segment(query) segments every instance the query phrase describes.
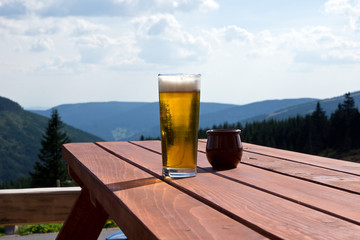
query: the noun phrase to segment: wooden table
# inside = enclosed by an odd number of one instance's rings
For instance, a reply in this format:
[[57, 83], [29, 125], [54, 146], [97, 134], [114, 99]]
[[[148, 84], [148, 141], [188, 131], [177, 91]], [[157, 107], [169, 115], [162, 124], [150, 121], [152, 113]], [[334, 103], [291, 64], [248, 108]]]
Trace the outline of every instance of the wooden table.
[[162, 178], [161, 150], [160, 141], [119, 142], [81, 143], [70, 143], [63, 146], [63, 155], [69, 165], [71, 176], [82, 186], [82, 191], [70, 215], [59, 234], [57, 239], [96, 239], [108, 217], [114, 220], [129, 239], [308, 239], [360, 239], [360, 164], [286, 151], [244, 143], [244, 151], [242, 161], [235, 170], [213, 171], [205, 156], [206, 140], [199, 140], [198, 165], [197, 177], [171, 180]]

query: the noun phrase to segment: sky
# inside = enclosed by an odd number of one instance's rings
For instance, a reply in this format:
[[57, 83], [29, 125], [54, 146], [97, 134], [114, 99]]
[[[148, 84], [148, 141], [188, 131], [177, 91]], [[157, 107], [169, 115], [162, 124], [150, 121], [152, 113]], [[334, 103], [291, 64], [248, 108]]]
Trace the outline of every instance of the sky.
[[157, 74], [162, 73], [198, 73], [202, 74], [201, 87], [201, 102], [244, 104], [263, 100], [310, 97], [324, 99], [360, 90], [360, 0], [297, 1], [279, 0], [259, 0], [255, 1], [233, 0], [73, 0], [0, 0], [0, 95], [17, 102], [25, 108], [48, 108], [63, 104], [73, 103], [119, 101], [152, 102], [158, 101], [158, 89]]

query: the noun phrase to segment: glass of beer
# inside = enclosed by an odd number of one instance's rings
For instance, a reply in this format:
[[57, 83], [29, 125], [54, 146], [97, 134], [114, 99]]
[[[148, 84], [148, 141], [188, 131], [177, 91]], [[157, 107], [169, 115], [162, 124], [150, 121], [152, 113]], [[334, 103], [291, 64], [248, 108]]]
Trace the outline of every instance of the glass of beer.
[[201, 74], [158, 74], [159, 90], [160, 121], [161, 133], [162, 158], [163, 168], [163, 176], [175, 178], [178, 177], [191, 177], [196, 175], [197, 156], [198, 136], [200, 97], [200, 90]]

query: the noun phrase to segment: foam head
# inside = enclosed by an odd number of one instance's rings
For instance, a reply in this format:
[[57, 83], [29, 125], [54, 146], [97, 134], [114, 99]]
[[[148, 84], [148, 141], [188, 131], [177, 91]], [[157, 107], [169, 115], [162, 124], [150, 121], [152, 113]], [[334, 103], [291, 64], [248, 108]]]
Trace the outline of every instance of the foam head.
[[160, 74], [158, 75], [159, 87], [159, 92], [173, 92], [182, 91], [187, 92], [200, 91], [200, 85], [201, 75], [199, 74]]

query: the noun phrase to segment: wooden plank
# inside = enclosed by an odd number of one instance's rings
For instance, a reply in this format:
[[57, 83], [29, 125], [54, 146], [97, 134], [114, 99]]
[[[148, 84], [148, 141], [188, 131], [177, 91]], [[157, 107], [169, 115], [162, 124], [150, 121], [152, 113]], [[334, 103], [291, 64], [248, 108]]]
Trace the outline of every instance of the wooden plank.
[[108, 217], [108, 215], [100, 205], [93, 204], [90, 199], [90, 194], [87, 188], [83, 188], [69, 216], [57, 236], [56, 240], [78, 239], [97, 240], [100, 233]]
[[[334, 215], [360, 225], [360, 210], [359, 206], [360, 198], [360, 194], [355, 194], [317, 184], [312, 182], [304, 181], [288, 176], [279, 174], [269, 171], [243, 164], [240, 164], [237, 168], [226, 171], [220, 171], [215, 173], [223, 175], [237, 181], [245, 182], [255, 187], [265, 190], [293, 201]], [[205, 154], [199, 154], [198, 162], [198, 166], [206, 169], [209, 171], [214, 172], [210, 164], [207, 160]], [[243, 158], [253, 158], [253, 154], [245, 152]], [[205, 146], [199, 143], [199, 150], [205, 151]]]
[[[272, 171], [277, 172], [298, 178], [301, 178], [316, 183], [322, 184], [353, 193], [360, 193], [360, 176], [339, 171], [328, 168], [317, 167], [309, 164], [303, 164], [300, 162], [288, 161], [282, 158], [268, 156], [262, 152], [260, 147], [257, 153], [244, 151], [241, 163], [243, 163]], [[160, 153], [161, 151], [161, 146], [155, 141], [142, 141], [140, 142], [134, 142], [148, 148]], [[199, 151], [206, 152], [206, 140], [201, 139], [198, 146]], [[299, 153], [299, 156], [310, 157], [317, 160], [317, 156], [308, 155]], [[327, 158], [328, 164], [333, 160], [334, 164], [339, 164], [339, 160]], [[295, 151], [291, 155], [296, 156]], [[324, 158], [318, 157], [322, 160]]]
[[360, 176], [356, 176], [351, 174], [340, 172], [328, 169], [320, 168], [295, 162], [291, 162], [284, 160], [271, 157], [265, 156], [258, 154], [244, 152], [243, 157], [242, 163], [250, 165], [255, 166], [275, 172], [284, 174], [298, 178], [321, 184], [357, 194], [360, 193]]
[[[293, 178], [242, 164], [236, 170], [224, 171], [219, 173], [237, 181], [245, 182], [253, 186], [287, 198], [292, 201], [306, 205], [327, 213], [347, 220], [359, 224], [360, 220], [360, 209], [358, 205], [360, 198], [359, 194], [354, 194], [331, 188], [305, 181], [299, 181]], [[329, 171], [320, 169], [321, 173], [315, 177], [310, 180], [312, 180], [327, 184], [334, 184], [335, 180], [338, 180], [335, 185], [353, 191], [358, 190], [360, 179], [354, 176], [332, 171], [330, 173], [333, 178], [324, 177]], [[134, 142], [158, 153], [162, 149], [156, 141]], [[254, 161], [255, 158], [260, 162], [262, 158], [269, 158], [265, 156], [244, 152], [243, 161]], [[198, 166], [206, 169], [212, 171], [211, 166], [204, 155], [200, 154], [198, 158]], [[204, 152], [206, 151], [206, 141], [200, 140], [198, 150]], [[304, 171], [310, 176], [311, 170], [305, 169]], [[294, 168], [298, 174], [301, 168]], [[282, 168], [286, 168], [286, 164], [283, 164]], [[272, 167], [271, 163], [267, 164]], [[316, 176], [314, 172], [312, 176]]]
[[[217, 209], [234, 218], [244, 219], [281, 238], [294, 239], [315, 238], [338, 239], [352, 239], [360, 233], [360, 226], [323, 213], [259, 190], [205, 171], [200, 170], [196, 178], [178, 179], [169, 182], [196, 198], [201, 199], [205, 202], [211, 200], [208, 204]], [[98, 143], [102, 146], [119, 155], [144, 167], [156, 174], [161, 174], [161, 156], [155, 153], [149, 154], [146, 149], [139, 150], [136, 146], [130, 147], [121, 143], [112, 143]], [[327, 235], [329, 229], [338, 229], [329, 236]], [[147, 155], [146, 160], [141, 161], [141, 156]]]
[[0, 190], [0, 225], [19, 225], [41, 223], [56, 223], [64, 222], [68, 215], [80, 192], [80, 187], [62, 187], [60, 188], [41, 188], [19, 189]]
[[[299, 161], [288, 161], [285, 159], [276, 157], [272, 157], [261, 152], [262, 149], [258, 149], [257, 153], [245, 151], [243, 152], [243, 156], [241, 162], [250, 165], [258, 167], [272, 171], [307, 180], [317, 183], [322, 184], [353, 193], [360, 194], [360, 176], [335, 170], [328, 168], [317, 167], [317, 166], [307, 164], [303, 164]], [[310, 156], [313, 160], [319, 157], [300, 153], [297, 157], [295, 152], [290, 153], [299, 160], [299, 156], [308, 157]], [[205, 152], [206, 150], [206, 143], [202, 142], [199, 142], [199, 149]], [[337, 164], [342, 161], [327, 158], [327, 164], [333, 163]], [[318, 158], [322, 159], [324, 158], [320, 157]]]
[[[85, 186], [91, 186], [90, 193], [116, 222], [129, 239], [218, 239], [224, 236], [235, 239], [241, 236], [247, 239], [261, 239], [265, 237], [213, 209], [144, 171], [110, 154], [99, 147], [88, 143], [78, 144], [66, 144], [63, 149], [63, 155], [76, 175], [81, 179]], [[125, 147], [134, 145], [124, 143]]]
[[243, 143], [244, 150], [248, 152], [260, 153], [266, 155], [299, 162], [314, 165], [325, 168], [327, 168], [348, 173], [355, 175], [360, 176], [360, 164], [352, 162], [341, 160], [329, 158], [312, 155], [294, 152], [285, 150], [266, 147], [247, 143]]

